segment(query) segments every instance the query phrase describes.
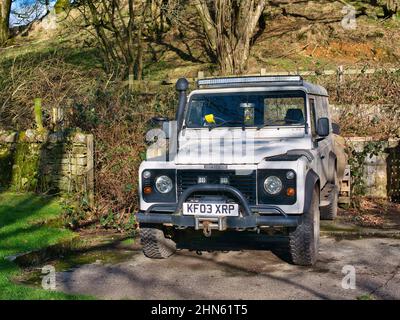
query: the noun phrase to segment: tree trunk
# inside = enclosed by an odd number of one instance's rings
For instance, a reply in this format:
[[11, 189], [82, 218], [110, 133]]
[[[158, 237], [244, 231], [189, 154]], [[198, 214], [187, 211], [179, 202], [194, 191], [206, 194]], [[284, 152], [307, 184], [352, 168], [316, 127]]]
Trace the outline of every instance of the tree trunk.
[[155, 39], [159, 42], [161, 42], [163, 34], [164, 34], [165, 30], [165, 21], [164, 10], [169, 7], [168, 6], [168, 1], [160, 0], [151, 0], [150, 8], [151, 20], [152, 30], [154, 39]]
[[383, 6], [384, 13], [386, 17], [390, 17], [394, 15], [400, 11], [400, 0], [385, 0]]
[[140, 26], [138, 31], [137, 38], [137, 51], [135, 67], [135, 78], [138, 80], [142, 80], [143, 78], [143, 51], [142, 32], [142, 26]]
[[[143, 79], [143, 60], [144, 56], [143, 53], [144, 49], [143, 32], [146, 22], [145, 18], [147, 11], [149, 8], [149, 1], [146, 1], [142, 3], [140, 19], [138, 19], [137, 23], [138, 27], [137, 34], [137, 49], [135, 65], [135, 77], [138, 81]], [[150, 9], [151, 11], [151, 6]]]
[[216, 25], [211, 16], [210, 11], [207, 5], [207, 0], [194, 0], [196, 9], [199, 14], [208, 43], [207, 44], [209, 47], [211, 51], [215, 52], [217, 47], [216, 43], [217, 39], [216, 30]]
[[205, 0], [193, 0], [201, 20], [206, 38], [209, 51], [214, 53], [220, 67], [221, 73], [226, 74], [237, 74], [244, 73], [246, 69], [248, 60], [250, 54], [251, 42], [255, 33], [257, 26], [266, 4], [266, 0], [216, 0], [212, 2]]
[[11, 0], [0, 0], [0, 46], [4, 45], [5, 44], [9, 37], [9, 22], [11, 7]]

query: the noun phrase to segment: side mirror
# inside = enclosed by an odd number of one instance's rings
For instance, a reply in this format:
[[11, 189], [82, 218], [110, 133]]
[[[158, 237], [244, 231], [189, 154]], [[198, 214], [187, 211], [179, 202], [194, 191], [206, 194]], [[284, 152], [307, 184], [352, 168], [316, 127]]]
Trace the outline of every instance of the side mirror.
[[318, 136], [323, 137], [324, 137], [328, 136], [330, 132], [329, 123], [329, 119], [325, 117], [323, 118], [319, 118], [318, 121], [317, 128], [317, 132]]
[[339, 135], [340, 135], [341, 129], [340, 131], [340, 126], [336, 123], [332, 123], [332, 130], [334, 134]]

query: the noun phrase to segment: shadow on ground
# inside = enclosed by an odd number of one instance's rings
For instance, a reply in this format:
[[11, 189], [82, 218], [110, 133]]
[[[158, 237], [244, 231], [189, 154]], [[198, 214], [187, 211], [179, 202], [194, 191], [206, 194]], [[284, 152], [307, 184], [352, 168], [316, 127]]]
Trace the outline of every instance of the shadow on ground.
[[211, 237], [207, 238], [203, 236], [202, 232], [198, 231], [194, 236], [192, 232], [189, 234], [182, 233], [178, 238], [177, 247], [179, 249], [185, 249], [197, 251], [232, 251], [253, 250], [270, 251], [280, 259], [290, 264], [290, 262], [288, 237], [283, 235], [274, 235], [258, 234], [254, 232], [213, 232]]

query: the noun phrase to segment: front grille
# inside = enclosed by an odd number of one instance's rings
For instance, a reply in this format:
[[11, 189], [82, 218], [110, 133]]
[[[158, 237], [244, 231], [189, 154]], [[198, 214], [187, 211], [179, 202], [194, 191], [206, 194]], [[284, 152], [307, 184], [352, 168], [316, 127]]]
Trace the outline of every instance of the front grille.
[[245, 197], [251, 205], [256, 204], [256, 171], [252, 171], [251, 174], [246, 173], [246, 175], [242, 174], [237, 174], [237, 172], [233, 170], [226, 170], [222, 171], [216, 170], [177, 170], [177, 187], [178, 195], [181, 195], [183, 191], [190, 187], [198, 184], [198, 178], [199, 176], [207, 178], [207, 184], [220, 184], [220, 177], [229, 177], [229, 185], [238, 189]]

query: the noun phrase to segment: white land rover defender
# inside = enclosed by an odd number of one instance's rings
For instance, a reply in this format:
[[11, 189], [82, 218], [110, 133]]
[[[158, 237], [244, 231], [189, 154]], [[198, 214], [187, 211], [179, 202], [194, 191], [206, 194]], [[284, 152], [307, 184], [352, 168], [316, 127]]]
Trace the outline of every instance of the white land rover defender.
[[144, 254], [151, 258], [166, 258], [175, 252], [180, 232], [192, 234], [202, 232], [208, 237], [214, 232], [239, 231], [251, 231], [263, 234], [265, 230], [280, 228], [289, 238], [289, 250], [292, 263], [300, 265], [313, 265], [317, 259], [319, 241], [320, 219], [332, 219], [337, 215], [338, 186], [342, 178], [346, 159], [341, 148], [335, 148], [335, 138], [340, 128], [330, 120], [327, 91], [322, 87], [306, 82], [299, 76], [255, 76], [200, 79], [196, 82], [198, 88], [187, 95], [188, 83], [186, 79], [179, 79], [175, 87], [179, 93], [179, 103], [176, 116], [176, 130], [171, 130], [171, 122], [162, 122], [170, 150], [166, 160], [148, 159], [141, 164], [139, 171], [140, 210], [137, 214]]

